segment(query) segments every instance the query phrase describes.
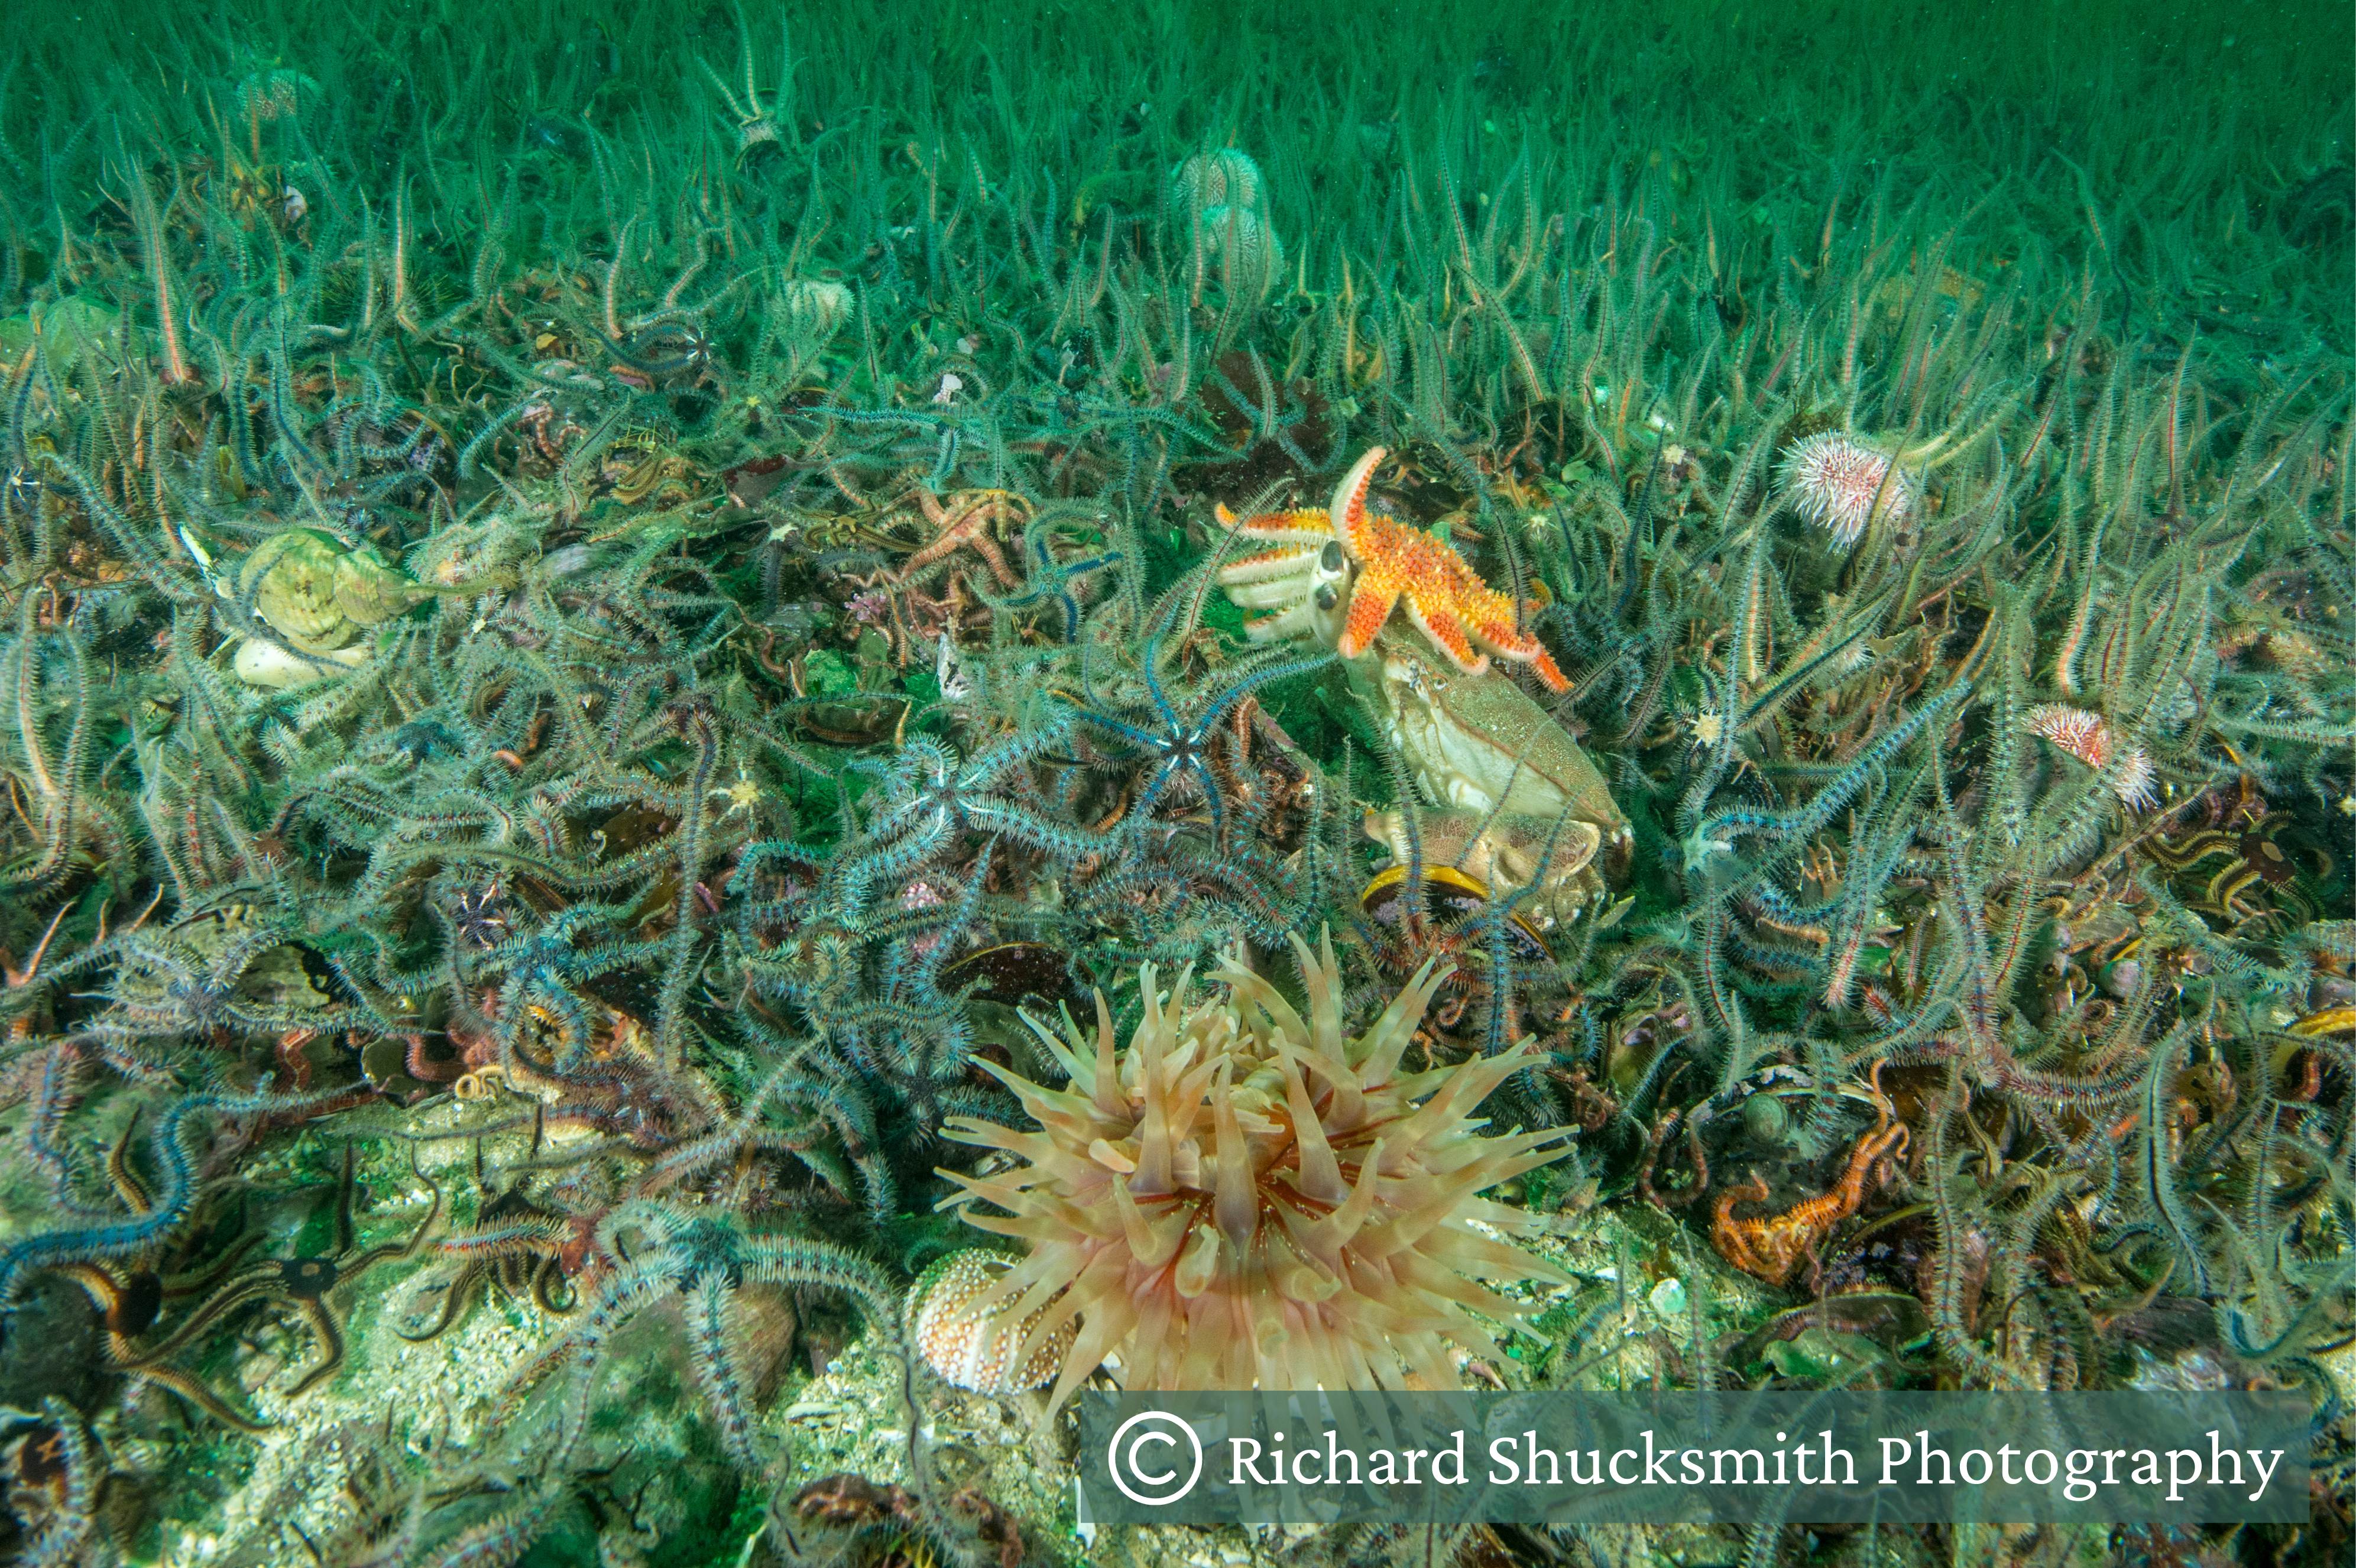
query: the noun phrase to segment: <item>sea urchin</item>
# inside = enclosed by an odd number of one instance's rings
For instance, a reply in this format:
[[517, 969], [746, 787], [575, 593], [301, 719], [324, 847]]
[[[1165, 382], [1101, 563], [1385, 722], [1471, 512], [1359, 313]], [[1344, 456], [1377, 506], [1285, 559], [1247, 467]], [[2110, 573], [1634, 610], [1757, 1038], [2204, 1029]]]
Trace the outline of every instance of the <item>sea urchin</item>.
[[1008, 1254], [970, 1247], [943, 1257], [927, 1269], [910, 1291], [908, 1308], [910, 1337], [934, 1371], [955, 1387], [991, 1393], [1013, 1393], [1039, 1388], [1058, 1375], [1072, 1340], [1071, 1324], [1018, 1359], [1034, 1325], [992, 1310], [979, 1310], [1016, 1260]]
[[2062, 703], [2047, 703], [2031, 707], [2024, 717], [2024, 726], [2096, 771], [2110, 767], [2115, 757], [2120, 758], [2110, 783], [2115, 796], [2131, 810], [2146, 810], [2158, 802], [2154, 769], [2148, 754], [2140, 746], [2129, 746], [2122, 757], [2118, 739], [2112, 728], [2096, 714]]
[[1067, 1017], [1063, 1037], [1032, 1024], [1071, 1082], [1056, 1090], [986, 1062], [1041, 1126], [1026, 1133], [961, 1116], [948, 1122], [950, 1137], [1006, 1151], [1025, 1163], [1000, 1173], [948, 1175], [969, 1224], [1027, 1243], [1030, 1252], [963, 1311], [1029, 1327], [1007, 1360], [1018, 1366], [1076, 1323], [1050, 1402], [1055, 1407], [1108, 1357], [1119, 1357], [1121, 1383], [1133, 1389], [1455, 1388], [1451, 1344], [1494, 1356], [1497, 1348], [1472, 1313], [1511, 1319], [1518, 1307], [1475, 1280], [1569, 1282], [1556, 1267], [1497, 1238], [1540, 1230], [1540, 1219], [1477, 1195], [1560, 1155], [1559, 1129], [1482, 1136], [1475, 1108], [1531, 1058], [1534, 1044], [1424, 1072], [1401, 1071], [1401, 1058], [1444, 973], [1428, 962], [1364, 1035], [1344, 1036], [1339, 977], [1329, 939], [1316, 953], [1293, 938], [1310, 1010], [1306, 1022], [1272, 985], [1231, 958], [1214, 972], [1225, 993], [1190, 1005], [1191, 968], [1165, 1000], [1149, 965], [1141, 978], [1146, 1015], [1123, 1053], [1101, 993], [1093, 1046]]
[[1909, 516], [1914, 505], [1914, 488], [1903, 471], [1893, 472], [1890, 456], [1845, 431], [1826, 431], [1797, 442], [1785, 455], [1779, 472], [1786, 502], [1804, 519], [1830, 533], [1836, 544], [1845, 550], [1854, 545], [1875, 517], [1900, 522]]

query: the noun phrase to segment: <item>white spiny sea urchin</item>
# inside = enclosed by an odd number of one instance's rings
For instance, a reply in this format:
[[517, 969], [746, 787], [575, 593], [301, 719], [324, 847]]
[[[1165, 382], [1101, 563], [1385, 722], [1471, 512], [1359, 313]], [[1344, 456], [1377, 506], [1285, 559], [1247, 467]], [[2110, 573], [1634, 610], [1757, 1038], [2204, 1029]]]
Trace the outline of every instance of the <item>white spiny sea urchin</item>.
[[1779, 472], [1785, 502], [1808, 521], [1826, 531], [1842, 550], [1854, 546], [1874, 517], [1902, 522], [1912, 511], [1916, 499], [1914, 486], [1902, 470], [1893, 472], [1890, 456], [1846, 431], [1826, 431], [1795, 443], [1783, 456]]
[[1533, 1057], [1534, 1041], [1491, 1057], [1416, 1073], [1399, 1063], [1443, 974], [1428, 962], [1364, 1035], [1345, 1038], [1340, 1015], [1341, 977], [1328, 940], [1316, 953], [1293, 938], [1310, 1011], [1305, 1021], [1269, 983], [1229, 959], [1213, 974], [1225, 992], [1190, 1004], [1191, 969], [1164, 999], [1150, 965], [1141, 975], [1146, 1015], [1123, 1052], [1101, 993], [1093, 1044], [1067, 1019], [1063, 1038], [1032, 1024], [1071, 1081], [1053, 1090], [987, 1063], [1041, 1126], [1023, 1133], [965, 1117], [949, 1119], [948, 1135], [1016, 1155], [1020, 1167], [976, 1176], [947, 1171], [969, 1224], [1026, 1243], [1030, 1252], [961, 1311], [1028, 1326], [1006, 1360], [1017, 1366], [1076, 1325], [1050, 1402], [1056, 1407], [1109, 1356], [1119, 1355], [1122, 1384], [1132, 1389], [1456, 1388], [1451, 1344], [1494, 1356], [1497, 1348], [1473, 1313], [1508, 1320], [1518, 1307], [1476, 1280], [1569, 1282], [1559, 1269], [1488, 1232], [1532, 1233], [1542, 1220], [1477, 1195], [1560, 1155], [1559, 1129], [1482, 1136], [1476, 1107]]

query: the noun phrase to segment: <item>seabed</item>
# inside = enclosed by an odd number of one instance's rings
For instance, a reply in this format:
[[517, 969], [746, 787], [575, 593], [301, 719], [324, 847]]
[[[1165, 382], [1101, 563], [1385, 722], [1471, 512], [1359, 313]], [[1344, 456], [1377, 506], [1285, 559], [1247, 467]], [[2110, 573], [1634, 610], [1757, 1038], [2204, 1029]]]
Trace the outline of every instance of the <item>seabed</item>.
[[[2346, 7], [1937, 5], [870, 6], [123, 4], [10, 14], [0, 74], [0, 1557], [33, 1564], [1157, 1565], [2326, 1563], [2356, 1550], [2356, 80]], [[1517, 1390], [2296, 1390], [2313, 1405], [2310, 1518], [2289, 1526], [1114, 1528], [1076, 1515], [1076, 1391], [1374, 1383]]]

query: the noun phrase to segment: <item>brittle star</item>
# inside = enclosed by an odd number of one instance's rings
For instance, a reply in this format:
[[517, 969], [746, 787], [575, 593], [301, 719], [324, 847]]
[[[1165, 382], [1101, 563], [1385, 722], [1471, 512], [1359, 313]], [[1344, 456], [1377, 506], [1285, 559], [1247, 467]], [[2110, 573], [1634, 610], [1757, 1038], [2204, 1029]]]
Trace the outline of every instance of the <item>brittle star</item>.
[[1116, 564], [1123, 558], [1119, 551], [1111, 551], [1073, 561], [1059, 560], [1051, 550], [1053, 524], [1044, 519], [1035, 519], [1024, 530], [1024, 546], [1033, 562], [1030, 584], [1022, 593], [1004, 598], [983, 597], [994, 609], [1018, 609], [1051, 601], [1061, 610], [1064, 629], [1061, 641], [1076, 640], [1082, 618], [1081, 605], [1071, 585], [1077, 579]]
[[[331, 1308], [332, 1292], [383, 1261], [412, 1256], [443, 1211], [443, 1194], [438, 1187], [416, 1170], [412, 1150], [412, 1174], [434, 1194], [427, 1215], [406, 1238], [357, 1250], [352, 1213], [354, 1158], [347, 1144], [337, 1190], [332, 1252], [264, 1259], [240, 1266], [240, 1261], [258, 1238], [243, 1238], [217, 1270], [192, 1284], [166, 1284], [144, 1268], [120, 1277], [92, 1261], [63, 1263], [57, 1270], [81, 1285], [103, 1314], [110, 1359], [123, 1372], [170, 1390], [227, 1423], [248, 1432], [264, 1431], [269, 1423], [242, 1415], [199, 1378], [170, 1363], [201, 1332], [232, 1309], [258, 1297], [277, 1299], [299, 1309], [325, 1353], [321, 1360], [286, 1391], [288, 1397], [301, 1394], [337, 1370], [345, 1359], [345, 1335]], [[163, 1298], [209, 1289], [207, 1298], [154, 1345], [140, 1346], [135, 1339], [153, 1321]], [[136, 1209], [146, 1200], [134, 1179], [127, 1179], [119, 1151], [109, 1170]]]
[[951, 499], [957, 510], [948, 510], [931, 491], [919, 489], [916, 494], [919, 507], [937, 532], [934, 539], [913, 553], [894, 580], [903, 586], [912, 583], [919, 573], [968, 545], [980, 556], [1000, 585], [1011, 589], [1022, 586], [991, 532], [992, 524], [1002, 524], [1015, 508], [1025, 506], [1020, 498], [1001, 490], [963, 491]]

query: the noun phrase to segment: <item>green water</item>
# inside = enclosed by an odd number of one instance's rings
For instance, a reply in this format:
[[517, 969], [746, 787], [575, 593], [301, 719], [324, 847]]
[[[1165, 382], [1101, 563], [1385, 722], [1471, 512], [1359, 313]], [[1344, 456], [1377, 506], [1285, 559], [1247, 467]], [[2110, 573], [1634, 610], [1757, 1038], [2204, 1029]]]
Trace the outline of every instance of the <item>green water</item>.
[[[2330, 1562], [2349, 1552], [2356, 1050], [2355, 49], [2344, 5], [605, 6], [18, 6], [0, 40], [0, 1552], [43, 1563], [579, 1563]], [[2304, 1526], [1211, 1531], [1084, 1529], [1072, 1502], [1075, 1389], [1400, 1381], [1507, 1388], [2292, 1388], [2314, 1401], [2317, 1494]], [[1356, 1097], [1398, 1110], [1368, 1238], [1416, 1230], [1422, 1277], [1323, 1222], [1373, 1160]], [[1486, 1098], [1410, 1154], [1398, 1124], [1451, 1073]], [[1493, 1281], [1469, 1315], [1430, 1284]]]

